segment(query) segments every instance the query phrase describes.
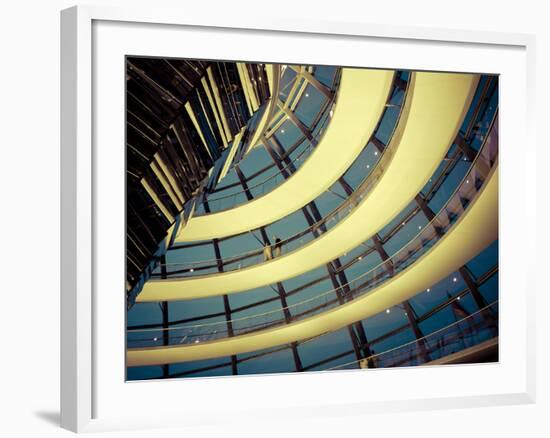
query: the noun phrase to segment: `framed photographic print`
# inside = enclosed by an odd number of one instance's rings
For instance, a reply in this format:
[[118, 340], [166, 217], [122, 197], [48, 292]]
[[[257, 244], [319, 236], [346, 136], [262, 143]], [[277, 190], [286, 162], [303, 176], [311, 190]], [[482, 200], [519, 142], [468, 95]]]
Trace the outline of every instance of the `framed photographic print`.
[[[533, 211], [517, 207], [519, 199], [535, 204], [531, 129], [533, 40], [531, 36], [335, 23], [290, 23], [270, 17], [249, 22], [241, 17], [196, 17], [183, 13], [75, 7], [62, 12], [62, 426], [76, 431], [118, 428], [198, 424], [215, 416], [218, 422], [251, 415], [268, 418], [283, 410], [295, 416], [419, 408], [531, 402], [534, 396], [533, 325], [528, 253], [534, 238], [526, 224], [534, 225]], [[215, 393], [221, 406], [212, 406], [210, 396]]]

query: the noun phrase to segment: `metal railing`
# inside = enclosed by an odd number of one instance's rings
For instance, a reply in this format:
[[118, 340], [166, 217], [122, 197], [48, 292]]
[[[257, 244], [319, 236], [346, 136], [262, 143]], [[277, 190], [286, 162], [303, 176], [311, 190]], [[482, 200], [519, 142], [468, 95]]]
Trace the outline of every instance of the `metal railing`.
[[[309, 155], [315, 148], [324, 132], [338, 94], [334, 93], [332, 99], [328, 99], [322, 103], [318, 112], [317, 123], [314, 124], [310, 131], [312, 135], [311, 139], [303, 138], [304, 142], [298, 148], [300, 149], [296, 156], [289, 162], [285, 164], [273, 174], [267, 177], [260, 182], [250, 185], [236, 193], [218, 196], [214, 195], [228, 188], [221, 187], [215, 192], [206, 196], [205, 200], [199, 200], [196, 205], [195, 210], [195, 215], [199, 216], [211, 213], [230, 209], [235, 207], [248, 201], [247, 192], [253, 195], [253, 199], [263, 196], [271, 191], [288, 178], [284, 174], [295, 172], [306, 160]], [[342, 71], [338, 70], [333, 88], [337, 89], [341, 72]], [[208, 203], [209, 213], [203, 210], [205, 209], [198, 210], [198, 205]], [[277, 117], [276, 114], [266, 126], [266, 132]], [[274, 168], [274, 164], [268, 168]], [[287, 119], [284, 115], [282, 119]]]
[[365, 294], [410, 266], [445, 235], [462, 215], [483, 187], [487, 176], [487, 169], [491, 169], [496, 161], [497, 148], [493, 147], [498, 141], [498, 125], [496, 117], [481, 149], [461, 183], [435, 217], [402, 248], [373, 268], [338, 288], [333, 288], [307, 300], [277, 310], [240, 318], [200, 324], [159, 328], [127, 330], [129, 347], [147, 347], [163, 345], [166, 341], [165, 332], [169, 333], [168, 344], [173, 345], [210, 341], [228, 336], [230, 325], [232, 336], [245, 334], [289, 323], [309, 317], [340, 305], [342, 300], [334, 292], [349, 289], [344, 298], [347, 302]]
[[498, 336], [498, 299], [492, 303], [469, 315], [427, 335], [380, 353], [373, 354], [365, 358], [331, 367], [324, 370], [339, 370], [415, 366], [426, 364], [464, 350], [473, 347]]
[[[400, 107], [400, 111], [396, 118], [389, 138], [388, 145], [383, 151], [379, 152], [380, 157], [373, 169], [363, 180], [356, 189], [345, 201], [330, 212], [324, 217], [314, 223], [304, 230], [280, 241], [280, 242], [251, 251], [233, 256], [218, 259], [216, 258], [198, 261], [166, 263], [167, 270], [166, 275], [170, 278], [188, 277], [217, 272], [219, 266], [223, 266], [224, 272], [240, 269], [267, 261], [275, 257], [290, 253], [317, 238], [331, 229], [343, 219], [349, 216], [355, 208], [378, 183], [394, 155], [397, 147], [398, 142], [391, 141], [401, 119], [410, 82], [409, 79]], [[378, 132], [378, 128], [371, 136], [364, 148], [365, 150]], [[389, 95], [389, 100], [397, 86], [395, 85]], [[158, 278], [160, 273], [153, 276]], [[354, 161], [349, 168], [355, 165]], [[357, 159], [361, 159], [359, 154]]]

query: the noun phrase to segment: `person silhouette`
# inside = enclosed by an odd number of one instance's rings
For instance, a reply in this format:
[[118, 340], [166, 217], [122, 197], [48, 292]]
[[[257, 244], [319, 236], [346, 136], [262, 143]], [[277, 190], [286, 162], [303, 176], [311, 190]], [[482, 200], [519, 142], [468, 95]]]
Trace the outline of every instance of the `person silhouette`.
[[278, 257], [281, 255], [282, 245], [282, 240], [276, 236], [275, 241], [274, 249], [273, 253], [273, 257]]
[[270, 246], [269, 242], [264, 242], [264, 247], [263, 251], [264, 261], [267, 261], [272, 259], [273, 258], [271, 244]]

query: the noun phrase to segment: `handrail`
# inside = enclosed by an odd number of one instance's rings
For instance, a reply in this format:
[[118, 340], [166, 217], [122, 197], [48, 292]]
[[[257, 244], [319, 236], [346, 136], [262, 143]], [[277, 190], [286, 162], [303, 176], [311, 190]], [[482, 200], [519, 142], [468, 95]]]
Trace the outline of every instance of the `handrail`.
[[[207, 327], [232, 325], [233, 332], [244, 330], [234, 326], [240, 322], [275, 314], [284, 315], [281, 319], [270, 321], [265, 320], [255, 325], [254, 329], [245, 332], [256, 331], [256, 327], [270, 327], [284, 323], [296, 321], [298, 316], [309, 315], [312, 309], [290, 318], [284, 318], [285, 311], [295, 310], [299, 306], [316, 301], [322, 302], [313, 311], [318, 311], [338, 302], [338, 299], [327, 300], [328, 295], [353, 284], [353, 288], [347, 295], [347, 299], [353, 299], [374, 286], [378, 285], [385, 276], [392, 277], [399, 271], [409, 266], [411, 259], [416, 259], [420, 250], [430, 248], [434, 244], [433, 239], [442, 237], [458, 219], [460, 213], [464, 212], [471, 201], [481, 190], [484, 184], [477, 185], [478, 167], [494, 167], [497, 157], [485, 156], [486, 145], [498, 137], [497, 112], [492, 121], [489, 133], [486, 137], [468, 172], [435, 217], [405, 245], [390, 257], [369, 270], [337, 288], [333, 288], [306, 300], [277, 310], [221, 322], [202, 323], [202, 324], [145, 329], [127, 330], [127, 333], [170, 332], [176, 330], [186, 330], [190, 332], [184, 336], [171, 336], [170, 339], [181, 339], [181, 343], [192, 337], [194, 342], [200, 342], [201, 330]], [[213, 339], [220, 333], [225, 333], [225, 329], [204, 334]], [[359, 280], [369, 276], [369, 280], [361, 284], [357, 284]], [[133, 339], [128, 342], [148, 341], [151, 339]], [[389, 263], [392, 267], [391, 274], [387, 268]], [[190, 333], [199, 330], [196, 334]], [[152, 338], [156, 342], [158, 338]]]
[[[320, 128], [315, 137], [313, 137], [313, 141], [308, 141], [307, 145], [294, 160], [288, 163], [276, 173], [266, 178], [262, 181], [252, 186], [248, 186], [248, 190], [253, 190], [261, 186], [265, 186], [267, 182], [269, 182], [282, 175], [290, 166], [294, 165], [305, 158], [305, 154], [315, 148], [318, 139], [322, 136], [325, 127], [328, 122], [329, 114], [337, 98], [337, 93], [334, 93], [332, 99], [326, 101], [320, 109], [317, 123], [311, 128], [310, 132], [312, 132], [319, 128]], [[206, 201], [211, 208], [213, 203], [245, 194], [247, 190], [243, 189], [243, 191], [214, 198], [207, 196]], [[334, 86], [337, 87], [339, 83], [341, 71], [342, 70], [338, 69]], [[231, 207], [216, 209], [216, 212], [226, 210], [235, 207], [233, 204]], [[222, 187], [212, 194], [222, 191], [227, 188]], [[264, 171], [266, 171], [270, 168], [275, 166], [275, 162], [272, 166], [266, 167]], [[267, 124], [268, 127], [271, 126], [272, 118]], [[206, 213], [194, 213], [198, 216], [205, 214]], [[265, 195], [265, 190], [263, 190], [262, 195]]]
[[[360, 367], [360, 363], [364, 361], [368, 362], [370, 361], [375, 362], [382, 356], [402, 349], [406, 347], [429, 341], [429, 339], [441, 334], [451, 328], [460, 327], [460, 324], [469, 321], [493, 308], [498, 304], [499, 300], [496, 300], [473, 313], [438, 330], [403, 344], [389, 349], [382, 352], [373, 354], [365, 358], [349, 362], [325, 369], [324, 371], [343, 369], [351, 369], [348, 367], [356, 365]], [[488, 326], [485, 328], [496, 328], [496, 326]], [[428, 355], [434, 351], [427, 350]], [[419, 357], [421, 354], [419, 351]]]
[[[373, 188], [376, 182], [381, 177], [384, 170], [382, 167], [391, 161], [396, 148], [395, 144], [391, 141], [401, 119], [410, 84], [412, 80], [407, 81], [407, 88], [401, 104], [401, 111], [396, 119], [388, 141], [388, 145], [381, 154], [380, 158], [371, 172], [365, 177], [361, 183], [345, 201], [330, 212], [324, 217], [314, 223], [307, 228], [283, 240], [276, 245], [281, 249], [281, 253], [290, 251], [283, 249], [289, 244], [305, 236], [311, 232], [319, 232], [313, 239], [325, 233], [328, 230], [323, 228], [333, 222], [337, 223], [349, 214], [352, 208], [358, 205], [368, 191]], [[172, 278], [177, 278], [172, 274], [187, 273], [192, 273], [198, 271], [217, 267], [219, 262], [222, 262], [224, 266], [239, 262], [257, 256], [263, 260], [263, 252], [265, 248], [261, 248], [225, 258], [220, 259], [216, 258], [190, 262], [166, 263], [165, 266], [181, 266], [185, 268], [166, 273]], [[365, 145], [363, 150], [367, 148], [378, 132], [379, 125], [373, 133]], [[394, 85], [391, 89], [387, 101], [389, 103], [396, 88], [394, 78]], [[230, 270], [239, 269], [244, 266], [240, 265]], [[348, 170], [355, 165], [355, 160], [348, 168]], [[245, 266], [248, 266], [255, 263], [249, 263]], [[304, 243], [301, 239], [300, 246]], [[275, 244], [270, 246], [274, 248]], [[382, 120], [385, 113], [381, 117]]]

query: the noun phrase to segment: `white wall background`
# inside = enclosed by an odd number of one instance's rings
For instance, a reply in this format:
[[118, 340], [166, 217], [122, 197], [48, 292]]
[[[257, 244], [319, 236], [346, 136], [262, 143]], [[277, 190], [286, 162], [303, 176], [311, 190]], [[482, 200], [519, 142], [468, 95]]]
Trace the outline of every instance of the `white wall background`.
[[[1, 328], [0, 379], [0, 435], [8, 437], [33, 437], [68, 436], [69, 432], [58, 429], [59, 375], [59, 10], [73, 5], [72, 1], [13, 0], [2, 4], [0, 32], [0, 220], [1, 224], [0, 255], [0, 324]], [[550, 333], [549, 320], [550, 303], [546, 277], [548, 257], [542, 248], [548, 247], [548, 206], [550, 146], [546, 136], [549, 115], [550, 34], [544, 1], [503, 2], [494, 0], [424, 1], [300, 1], [294, 0], [260, 1], [229, 0], [225, 1], [128, 0], [124, 1], [95, 1], [99, 4], [193, 8], [207, 11], [213, 9], [242, 10], [251, 15], [258, 9], [263, 15], [273, 8], [275, 14], [282, 16], [455, 28], [537, 33], [537, 109], [539, 152], [538, 160], [539, 220], [539, 250], [533, 261], [539, 270], [537, 311], [538, 321], [538, 400], [536, 405], [398, 414], [368, 415], [360, 417], [314, 419], [265, 427], [260, 424], [237, 424], [189, 430], [163, 430], [165, 436], [284, 436], [403, 436], [409, 437], [520, 436], [548, 436], [550, 428], [547, 419], [550, 412], [550, 388], [548, 376], [549, 347], [545, 334]], [[157, 436], [159, 431], [132, 432], [132, 436]], [[130, 433], [116, 432], [105, 436], [130, 436]]]

